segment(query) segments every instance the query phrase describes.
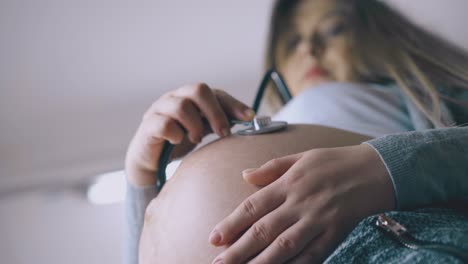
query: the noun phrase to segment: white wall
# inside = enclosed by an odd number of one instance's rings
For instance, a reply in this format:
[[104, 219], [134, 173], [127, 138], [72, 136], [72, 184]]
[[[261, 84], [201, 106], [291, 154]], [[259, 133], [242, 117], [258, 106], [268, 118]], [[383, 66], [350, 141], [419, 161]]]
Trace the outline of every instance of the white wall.
[[[64, 191], [50, 183], [72, 187], [74, 182], [88, 179], [96, 174], [122, 168], [125, 149], [145, 110], [163, 92], [188, 83], [203, 81], [216, 87], [221, 87], [250, 104], [262, 67], [262, 56], [270, 0], [217, 1], [213, 0], [185, 1], [180, 0], [162, 1], [139, 0], [135, 1], [113, 0], [1, 0], [0, 5], [0, 233], [0, 263], [16, 264], [31, 263], [118, 263], [121, 258], [122, 220], [122, 205], [94, 206], [86, 202], [84, 194]], [[37, 190], [29, 193], [20, 190]]]
[[[99, 173], [122, 168], [125, 148], [145, 109], [163, 92], [186, 83], [204, 81], [213, 86], [224, 88], [237, 97], [250, 104], [261, 74], [263, 49], [271, 0], [247, 0], [227, 1], [205, 0], [193, 1], [185, 0], [157, 1], [143, 0], [130, 1], [118, 0], [0, 0], [0, 235], [0, 263], [116, 263], [120, 259], [121, 221], [121, 205], [96, 207], [89, 204], [79, 194], [57, 191], [22, 193], [18, 190], [44, 186], [50, 188], [50, 183], [70, 185]], [[421, 24], [439, 32], [468, 49], [468, 29], [465, 25], [468, 2], [464, 0], [391, 0]], [[18, 196], [6, 196], [13, 193]]]
[[468, 9], [468, 1], [464, 0], [447, 0], [443, 1], [437, 0], [385, 0], [398, 10], [409, 17], [414, 22], [445, 38], [453, 43], [466, 50], [468, 50], [468, 32], [466, 12]]
[[269, 4], [269, 0], [257, 1], [133, 1], [89, 0], [79, 1], [46, 0], [42, 1], [22, 0], [1, 0], [0, 5], [0, 21], [2, 44], [0, 51], [2, 75], [0, 81], [1, 90], [0, 117], [2, 128], [0, 139], [0, 189], [46, 179], [77, 178], [121, 167], [126, 146], [144, 111], [150, 103], [165, 91], [189, 83], [204, 81], [211, 85], [225, 88], [249, 103], [261, 69], [262, 50], [265, 36]]

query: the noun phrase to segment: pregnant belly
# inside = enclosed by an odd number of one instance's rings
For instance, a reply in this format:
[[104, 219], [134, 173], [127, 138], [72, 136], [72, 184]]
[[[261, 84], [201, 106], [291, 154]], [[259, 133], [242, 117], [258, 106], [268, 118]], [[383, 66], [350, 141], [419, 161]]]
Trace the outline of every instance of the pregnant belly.
[[224, 248], [215, 248], [208, 243], [208, 236], [215, 225], [230, 213], [246, 198], [260, 189], [243, 181], [241, 174], [242, 170], [260, 166], [271, 159], [316, 148], [335, 147], [358, 144], [370, 138], [365, 136], [336, 129], [311, 125], [290, 125], [285, 131], [271, 134], [252, 136], [239, 136], [235, 135], [216, 141], [201, 148], [185, 158], [171, 179], [165, 186], [160, 194], [148, 206], [145, 216], [145, 221], [140, 242], [140, 263], [210, 263]]

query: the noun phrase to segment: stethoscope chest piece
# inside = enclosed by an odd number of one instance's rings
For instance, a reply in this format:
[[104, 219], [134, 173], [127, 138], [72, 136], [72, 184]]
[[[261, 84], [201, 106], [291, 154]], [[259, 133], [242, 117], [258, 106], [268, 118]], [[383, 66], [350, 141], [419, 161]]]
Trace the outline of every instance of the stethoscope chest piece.
[[287, 127], [288, 123], [284, 121], [272, 121], [270, 117], [266, 116], [256, 116], [251, 122], [243, 123], [244, 125], [248, 125], [249, 127], [243, 130], [240, 130], [236, 132], [239, 135], [254, 135], [270, 133], [278, 131], [283, 129]]

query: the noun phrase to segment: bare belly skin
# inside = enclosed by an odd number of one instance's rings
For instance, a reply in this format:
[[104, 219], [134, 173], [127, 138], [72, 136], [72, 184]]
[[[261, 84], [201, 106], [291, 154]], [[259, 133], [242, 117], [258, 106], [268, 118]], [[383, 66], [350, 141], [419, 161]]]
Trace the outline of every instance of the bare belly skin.
[[201, 148], [185, 158], [172, 178], [167, 183], [160, 194], [149, 204], [145, 216], [145, 221], [140, 242], [140, 263], [144, 264], [175, 263], [210, 263], [224, 248], [216, 248], [208, 243], [208, 238], [211, 231], [217, 223], [229, 214], [247, 197], [257, 191], [258, 187], [246, 183], [240, 174], [244, 169], [258, 167], [271, 159], [316, 148], [335, 147], [359, 144], [369, 139], [369, 137], [336, 129], [311, 125], [290, 125], [286, 130], [271, 134], [252, 136], [241, 136], [235, 135], [216, 141]]

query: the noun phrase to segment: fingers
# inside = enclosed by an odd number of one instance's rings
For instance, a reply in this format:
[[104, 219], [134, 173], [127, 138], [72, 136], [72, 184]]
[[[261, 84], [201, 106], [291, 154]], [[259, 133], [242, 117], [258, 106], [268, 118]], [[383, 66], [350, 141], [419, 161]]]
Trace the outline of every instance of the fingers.
[[216, 246], [224, 245], [231, 242], [240, 236], [238, 235], [248, 228], [259, 219], [281, 205], [285, 200], [285, 194], [273, 185], [270, 186], [260, 190], [245, 200], [227, 217], [214, 228], [209, 239], [210, 243]]
[[252, 120], [256, 113], [246, 105], [233, 97], [226, 92], [222, 90], [215, 89], [214, 92], [224, 111], [231, 117], [241, 120], [248, 121]]
[[316, 227], [312, 228], [313, 224], [304, 219], [302, 219], [283, 232], [263, 251], [251, 262], [254, 263], [284, 263], [296, 256], [313, 240], [318, 236], [321, 229]]
[[228, 122], [228, 118], [217, 99], [212, 90], [205, 84], [198, 84], [194, 86], [185, 86], [181, 88], [176, 90], [173, 94], [174, 96], [185, 97], [192, 99], [191, 100], [197, 107], [208, 121], [213, 131], [221, 137], [226, 136], [230, 134], [230, 123]]
[[248, 169], [243, 171], [243, 177], [248, 183], [260, 186], [264, 186], [270, 184], [287, 172], [291, 166], [293, 166], [301, 157], [303, 153], [298, 153], [300, 154], [295, 154], [270, 160], [259, 168], [254, 170], [252, 169]]
[[182, 97], [167, 96], [165, 100], [161, 100], [161, 102], [153, 107], [153, 111], [160, 115], [163, 115], [171, 118], [175, 120], [182, 125], [187, 132], [189, 138], [192, 143], [196, 144], [200, 142], [203, 136], [204, 129], [202, 119], [199, 113], [198, 109], [190, 99]]
[[[298, 219], [290, 214], [289, 210], [286, 206], [282, 206], [273, 213], [267, 215], [254, 224], [244, 235], [214, 260], [214, 264], [221, 259], [225, 264], [230, 263], [246, 263], [248, 259], [250, 259], [271, 244], [277, 237], [281, 233], [295, 223]], [[268, 262], [261, 262], [264, 263], [276, 263], [276, 261], [270, 261]]]
[[[216, 133], [221, 137], [229, 135], [231, 126], [228, 117], [233, 116], [242, 120], [240, 113], [245, 112], [248, 107], [225, 92], [220, 90], [213, 90], [205, 84], [197, 84], [182, 87], [164, 94], [157, 99], [145, 113], [142, 121], [130, 143], [125, 159], [126, 170], [134, 178], [140, 178], [144, 180], [135, 180], [135, 182], [148, 182], [157, 169], [157, 163], [166, 140], [175, 145], [179, 145], [177, 155], [182, 156], [194, 148], [188, 141], [196, 145], [201, 142], [204, 136], [212, 132]], [[253, 114], [247, 111], [247, 117]]]
[[307, 244], [303, 250], [297, 255], [286, 263], [291, 264], [304, 264], [323, 263], [325, 260], [332, 252], [335, 247], [333, 236], [334, 236], [332, 230], [327, 230], [317, 236]]
[[149, 115], [145, 117], [146, 121], [142, 123], [140, 129], [143, 134], [146, 145], [150, 146], [155, 144], [159, 144], [162, 140], [167, 140], [173, 144], [179, 144], [183, 139], [184, 135], [184, 131], [182, 127], [173, 119], [167, 116], [155, 113], [156, 114]]
[[227, 93], [221, 90], [213, 90], [204, 83], [193, 85], [188, 85], [167, 93], [160, 97], [148, 110], [145, 116], [154, 114], [158, 114], [170, 117], [179, 123], [186, 131], [191, 142], [195, 144], [199, 143], [203, 137], [211, 131], [222, 137], [229, 135], [231, 125], [227, 117], [232, 117], [246, 120], [253, 118], [254, 113], [250, 108]]

